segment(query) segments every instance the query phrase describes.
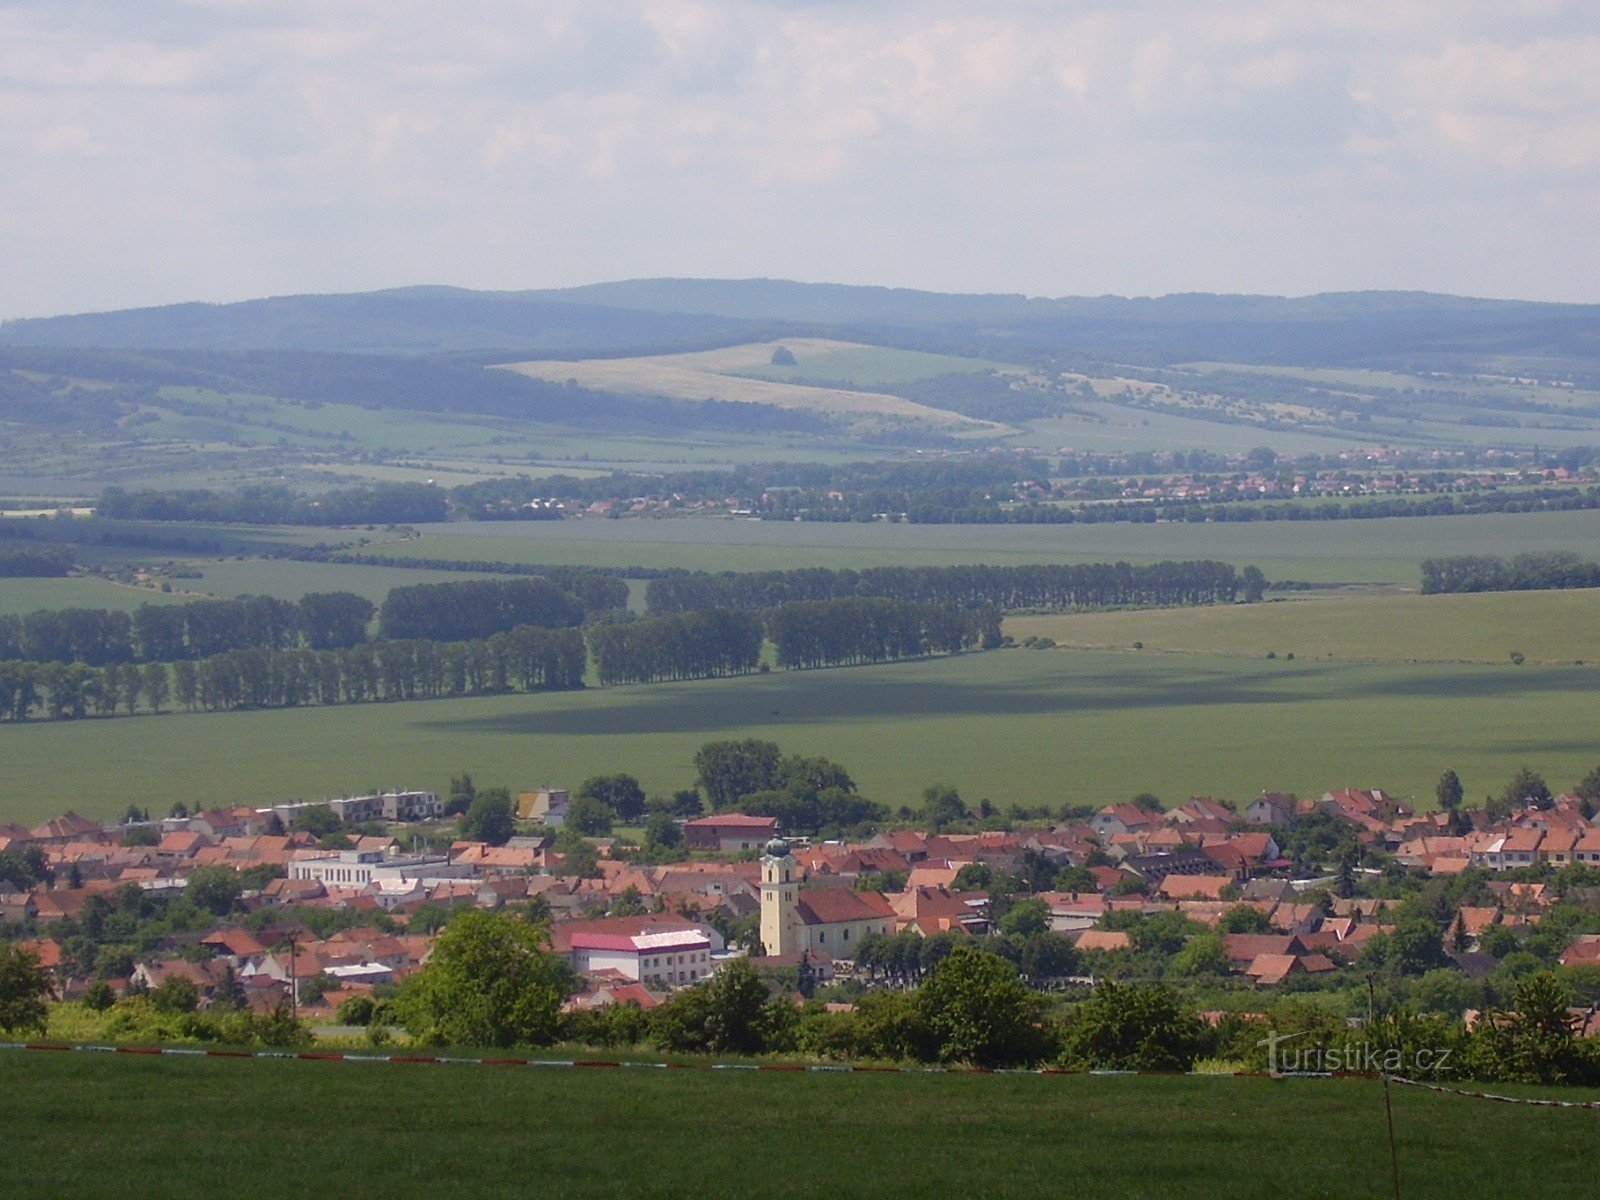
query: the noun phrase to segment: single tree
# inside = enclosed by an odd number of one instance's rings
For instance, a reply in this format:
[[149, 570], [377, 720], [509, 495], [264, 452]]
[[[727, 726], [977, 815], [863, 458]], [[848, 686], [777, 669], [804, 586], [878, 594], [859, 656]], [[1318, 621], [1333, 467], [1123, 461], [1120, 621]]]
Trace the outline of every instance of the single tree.
[[30, 951], [8, 943], [0, 943], [0, 1029], [11, 1031], [36, 1030], [44, 1033], [48, 1018], [47, 999], [53, 994], [49, 973], [39, 965], [37, 956]]
[[1037, 1025], [1042, 1000], [1022, 983], [1012, 965], [996, 955], [958, 944], [934, 967], [916, 994], [916, 1009], [943, 1061], [968, 1063], [985, 1067], [1000, 1067], [1033, 1063], [1044, 1057], [1044, 1044]]
[[590, 777], [582, 782], [572, 796], [574, 804], [582, 798], [596, 801], [607, 808], [618, 819], [625, 823], [633, 823], [644, 813], [646, 799], [645, 794], [637, 779], [626, 773]]
[[1436, 799], [1441, 809], [1452, 812], [1460, 807], [1464, 794], [1464, 788], [1456, 772], [1452, 769], [1447, 769], [1441, 776], [1436, 787]]
[[922, 816], [931, 829], [936, 832], [953, 823], [967, 820], [970, 815], [957, 790], [952, 787], [936, 784], [928, 787], [923, 791]]
[[515, 833], [515, 811], [508, 789], [501, 787], [478, 790], [461, 820], [460, 831], [463, 839], [483, 842], [495, 846], [504, 845]]
[[1502, 790], [1499, 800], [1513, 811], [1518, 808], [1529, 807], [1548, 809], [1553, 805], [1554, 798], [1543, 777], [1527, 767], [1521, 767], [1511, 778]]
[[559, 1029], [560, 1007], [571, 989], [572, 975], [564, 958], [546, 949], [546, 929], [504, 914], [474, 910], [457, 915], [438, 937], [427, 964], [403, 984], [395, 1003], [398, 1017], [411, 1035], [424, 1044], [474, 1046], [544, 1045], [554, 1040]]

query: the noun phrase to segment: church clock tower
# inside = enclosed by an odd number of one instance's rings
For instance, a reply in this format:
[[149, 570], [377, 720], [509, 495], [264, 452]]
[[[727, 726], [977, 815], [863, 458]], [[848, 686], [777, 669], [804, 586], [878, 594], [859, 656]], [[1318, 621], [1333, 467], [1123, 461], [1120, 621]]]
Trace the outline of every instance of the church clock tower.
[[799, 870], [786, 842], [780, 838], [775, 838], [767, 844], [761, 863], [760, 932], [764, 953], [769, 956], [792, 955], [801, 951], [797, 895], [799, 884]]

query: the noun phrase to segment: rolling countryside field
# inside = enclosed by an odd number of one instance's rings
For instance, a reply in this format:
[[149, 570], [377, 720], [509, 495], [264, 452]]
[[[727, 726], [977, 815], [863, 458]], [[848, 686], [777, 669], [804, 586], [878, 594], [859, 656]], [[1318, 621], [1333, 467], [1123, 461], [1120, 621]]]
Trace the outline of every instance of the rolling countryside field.
[[[1391, 1172], [1381, 1089], [1374, 1081], [934, 1074], [802, 1074], [732, 1071], [569, 1071], [520, 1068], [10, 1053], [0, 1056], [0, 1088], [21, 1100], [8, 1108], [8, 1152], [0, 1161], [0, 1189], [12, 1196], [280, 1197], [314, 1192], [336, 1171], [361, 1195], [628, 1197], [839, 1197], [868, 1179], [874, 1197], [1274, 1198], [1387, 1197]], [[1562, 1198], [1592, 1196], [1592, 1144], [1595, 1112], [1503, 1105], [1397, 1087], [1393, 1098], [1398, 1166], [1406, 1197], [1459, 1198], [1462, 1178], [1476, 1179], [1472, 1195]]]
[[1582, 589], [1566, 591], [1296, 598], [1256, 605], [1008, 617], [1004, 628], [1019, 641], [1030, 636], [1050, 637], [1065, 648], [1130, 649], [1139, 641], [1146, 653], [1168, 651], [1262, 657], [1269, 652], [1319, 660], [1505, 663], [1513, 652], [1539, 663], [1592, 663], [1600, 660], [1600, 590]]
[[788, 751], [826, 755], [848, 767], [866, 795], [895, 806], [915, 803], [929, 783], [954, 784], [970, 802], [1102, 804], [1148, 790], [1173, 803], [1199, 793], [1244, 800], [1264, 788], [1315, 794], [1339, 786], [1377, 786], [1426, 801], [1442, 769], [1453, 767], [1474, 797], [1497, 788], [1524, 763], [1544, 772], [1554, 787], [1570, 787], [1600, 759], [1599, 666], [1373, 663], [1019, 649], [903, 663], [543, 694], [276, 710], [34, 723], [0, 728], [0, 820], [35, 821], [71, 805], [88, 815], [114, 818], [132, 801], [163, 812], [173, 803], [263, 802], [398, 785], [441, 788], [463, 768], [485, 784], [568, 786], [594, 774], [629, 771], [654, 793], [691, 784], [693, 752], [708, 739], [751, 736], [776, 740]]
[[574, 565], [752, 571], [810, 566], [847, 567], [1114, 561], [1140, 562], [1209, 558], [1260, 566], [1271, 579], [1419, 586], [1421, 559], [1452, 554], [1512, 554], [1540, 550], [1565, 550], [1600, 559], [1600, 510], [1550, 513], [1302, 522], [970, 526], [756, 521], [728, 519], [618, 520], [507, 523], [487, 522], [423, 526], [423, 538], [386, 545], [381, 552], [398, 556]]

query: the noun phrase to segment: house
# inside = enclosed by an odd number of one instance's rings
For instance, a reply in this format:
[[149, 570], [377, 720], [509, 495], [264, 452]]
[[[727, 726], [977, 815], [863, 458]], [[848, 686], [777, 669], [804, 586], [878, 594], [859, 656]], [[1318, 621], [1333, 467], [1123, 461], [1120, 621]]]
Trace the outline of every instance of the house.
[[1295, 824], [1297, 813], [1297, 802], [1294, 796], [1273, 792], [1264, 792], [1247, 806], [1244, 815], [1245, 822], [1256, 825], [1272, 825], [1287, 829]]
[[50, 819], [29, 831], [29, 839], [33, 844], [61, 846], [71, 842], [81, 840], [98, 842], [105, 837], [105, 827], [99, 822], [93, 821], [70, 810], [66, 813]]
[[519, 819], [536, 822], [550, 828], [561, 828], [566, 821], [570, 806], [570, 791], [566, 789], [541, 788], [532, 791], [519, 793], [517, 799], [517, 811]]
[[1089, 823], [1095, 834], [1103, 838], [1113, 835], [1127, 834], [1156, 825], [1161, 821], [1162, 814], [1144, 809], [1132, 803], [1122, 803], [1105, 806], [1091, 817]]
[[662, 986], [691, 986], [713, 973], [712, 952], [721, 947], [721, 938], [707, 925], [675, 916], [653, 915], [561, 922], [552, 927], [553, 949], [569, 957], [576, 972], [582, 975], [613, 971], [630, 982]]
[[727, 813], [687, 821], [684, 828], [686, 845], [691, 849], [713, 850], [727, 852], [758, 850], [777, 835], [777, 819], [773, 817]]
[[1195, 899], [1219, 901], [1223, 899], [1223, 891], [1236, 883], [1232, 875], [1185, 875], [1176, 873], [1165, 876], [1158, 885], [1157, 894], [1170, 899]]

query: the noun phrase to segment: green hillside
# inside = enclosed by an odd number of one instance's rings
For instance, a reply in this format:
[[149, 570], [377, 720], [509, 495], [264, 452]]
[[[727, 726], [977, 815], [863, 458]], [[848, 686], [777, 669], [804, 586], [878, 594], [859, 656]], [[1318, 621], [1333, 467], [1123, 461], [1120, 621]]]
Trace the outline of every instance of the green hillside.
[[[8, 1053], [0, 1056], [0, 1089], [17, 1100], [7, 1106], [7, 1153], [0, 1157], [0, 1191], [37, 1200], [119, 1196], [279, 1198], [329, 1189], [365, 1196], [713, 1197], [1064, 1197], [1269, 1200], [1388, 1196], [1390, 1169], [1381, 1089], [1371, 1080], [832, 1074], [726, 1071], [567, 1071], [521, 1068]], [[1457, 1199], [1464, 1194], [1557, 1199], [1592, 1196], [1593, 1112], [1491, 1104], [1410, 1089], [1395, 1089], [1396, 1152], [1405, 1196]]]

